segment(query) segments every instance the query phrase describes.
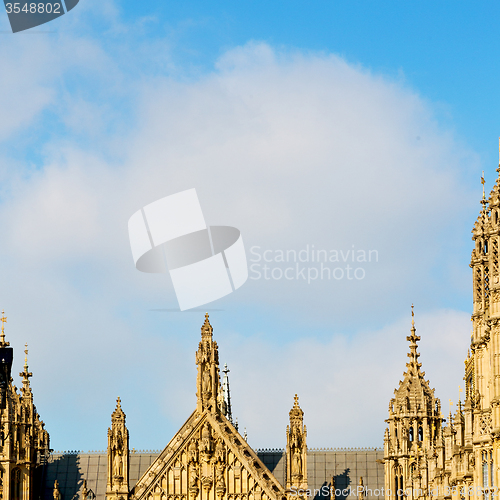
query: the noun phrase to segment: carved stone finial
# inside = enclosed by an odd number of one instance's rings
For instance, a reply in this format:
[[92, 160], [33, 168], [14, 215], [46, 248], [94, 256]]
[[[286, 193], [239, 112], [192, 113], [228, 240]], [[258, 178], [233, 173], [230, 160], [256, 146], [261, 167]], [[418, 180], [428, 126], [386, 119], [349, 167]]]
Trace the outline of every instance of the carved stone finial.
[[363, 479], [360, 475], [358, 486], [358, 498], [359, 500], [363, 500], [365, 496], [365, 491], [363, 481]]
[[0, 347], [5, 347], [10, 345], [10, 343], [5, 341], [5, 339], [4, 326], [7, 321], [7, 316], [6, 318], [5, 313], [3, 309], [2, 311], [2, 316], [0, 319], [0, 320], [2, 323], [0, 338]]
[[117, 421], [117, 420], [121, 421], [125, 421], [126, 416], [121, 407], [121, 401], [120, 397], [117, 397], [116, 403], [116, 407], [112, 414], [112, 421]]
[[411, 307], [412, 309], [412, 319], [411, 324], [412, 326], [410, 331], [411, 335], [407, 337], [407, 341], [411, 342], [410, 343], [410, 353], [408, 353], [408, 357], [410, 357], [414, 365], [418, 364], [417, 362], [420, 355], [417, 351], [418, 346], [417, 342], [420, 341], [420, 337], [416, 335], [416, 332], [414, 316], [414, 307], [413, 303]]
[[58, 480], [56, 479], [54, 483], [53, 492], [53, 496], [54, 500], [61, 500], [61, 493], [60, 493]]
[[83, 481], [83, 483], [81, 496], [81, 500], [87, 500], [88, 494], [87, 486], [87, 482], [85, 478]]
[[205, 315], [205, 320], [203, 325], [202, 326], [201, 330], [202, 336], [202, 340], [207, 340], [211, 338], [212, 337], [213, 329], [209, 321], [209, 316], [207, 312]]

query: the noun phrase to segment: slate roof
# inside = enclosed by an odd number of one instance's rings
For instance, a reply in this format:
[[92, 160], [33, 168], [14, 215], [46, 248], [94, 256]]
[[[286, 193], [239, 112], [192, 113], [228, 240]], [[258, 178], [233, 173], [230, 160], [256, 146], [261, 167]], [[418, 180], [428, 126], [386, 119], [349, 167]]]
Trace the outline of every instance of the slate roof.
[[[308, 450], [308, 487], [317, 490], [312, 496], [317, 500], [329, 497], [330, 477], [335, 476], [336, 500], [347, 499], [346, 490], [350, 487], [356, 491], [360, 475], [368, 492], [364, 495], [369, 500], [383, 500], [382, 489], [384, 485], [384, 465], [378, 461], [383, 459], [383, 449], [358, 449]], [[79, 500], [84, 478], [87, 480], [87, 489], [92, 490], [98, 500], [105, 500], [107, 465], [107, 454], [102, 452], [92, 453], [53, 453], [45, 467], [44, 476], [45, 491], [44, 500], [53, 500], [52, 492], [55, 479], [58, 479], [62, 500]], [[285, 467], [286, 459], [284, 450], [255, 450], [259, 457], [279, 482], [285, 487]], [[161, 452], [131, 452], [129, 461], [130, 466], [129, 479], [130, 487], [134, 486], [141, 476]], [[358, 496], [354, 493], [349, 495], [349, 499], [355, 500]], [[322, 486], [328, 487], [321, 491]], [[324, 494], [327, 489], [328, 495]]]

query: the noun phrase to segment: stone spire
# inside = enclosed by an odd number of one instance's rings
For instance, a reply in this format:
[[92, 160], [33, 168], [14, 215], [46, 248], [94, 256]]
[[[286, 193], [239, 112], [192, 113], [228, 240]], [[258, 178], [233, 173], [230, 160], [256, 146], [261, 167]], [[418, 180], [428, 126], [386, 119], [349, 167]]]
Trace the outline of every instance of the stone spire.
[[411, 415], [430, 409], [435, 406], [436, 398], [434, 398], [434, 393], [425, 379], [425, 372], [421, 371], [421, 364], [418, 360], [420, 355], [417, 351], [420, 338], [416, 333], [413, 304], [412, 307], [412, 317], [410, 335], [406, 337], [409, 344], [410, 351], [407, 355], [409, 360], [406, 364], [407, 371], [403, 373], [405, 379], [400, 383], [399, 388], [395, 391], [396, 401], [399, 407], [403, 409], [406, 414]]
[[26, 342], [24, 352], [25, 354], [24, 369], [19, 375], [23, 380], [23, 386], [21, 390], [24, 397], [31, 397], [32, 393], [30, 386], [29, 379], [33, 374], [29, 372], [27, 360], [28, 352], [28, 345]]
[[292, 488], [307, 490], [307, 449], [306, 440], [307, 430], [303, 422], [304, 411], [300, 408], [297, 394], [295, 394], [293, 406], [289, 413], [290, 423], [287, 427], [286, 466], [286, 487], [288, 491]]
[[440, 413], [441, 408], [439, 399], [435, 397], [434, 393], [425, 377], [425, 372], [421, 371], [421, 365], [419, 361], [418, 344], [420, 338], [416, 333], [414, 309], [412, 304], [412, 317], [410, 333], [406, 338], [409, 343], [408, 360], [403, 380], [399, 382], [399, 387], [394, 391], [395, 397], [389, 402], [389, 418], [385, 421], [389, 424], [384, 436], [384, 452], [386, 483], [386, 487], [395, 492], [388, 500], [401, 500], [396, 492], [412, 482], [412, 470], [417, 470], [419, 461], [425, 457], [433, 457], [442, 452], [442, 429], [441, 424], [443, 420]]
[[112, 426], [108, 430], [108, 446], [107, 450], [108, 460], [108, 466], [106, 496], [106, 500], [124, 500], [128, 499], [129, 489], [128, 479], [129, 475], [129, 433], [125, 423], [126, 416], [121, 407], [121, 401], [118, 396], [115, 411], [111, 414]]
[[[410, 352], [406, 355], [410, 358], [412, 366], [418, 369], [422, 366], [418, 363], [418, 359], [420, 355], [417, 351], [418, 346], [417, 342], [420, 341], [420, 336], [416, 336], [416, 331], [414, 317], [414, 306], [412, 303], [411, 309], [412, 319], [411, 324], [412, 326], [410, 331], [411, 335], [407, 337], [407, 341], [410, 342]], [[408, 363], [406, 367], [409, 367]]]
[[229, 378], [228, 374], [230, 371], [227, 366], [227, 363], [225, 363], [223, 372], [224, 376], [223, 378], [222, 389], [224, 405], [224, 413], [226, 417], [231, 423], [233, 422], [231, 404], [230, 387], [229, 382]]
[[205, 316], [205, 321], [201, 329], [201, 339], [198, 350], [196, 353], [196, 363], [198, 367], [197, 386], [197, 409], [200, 413], [207, 409], [213, 412], [220, 411], [220, 400], [219, 393], [220, 389], [218, 348], [217, 344], [213, 339], [213, 329], [209, 321], [208, 312]]

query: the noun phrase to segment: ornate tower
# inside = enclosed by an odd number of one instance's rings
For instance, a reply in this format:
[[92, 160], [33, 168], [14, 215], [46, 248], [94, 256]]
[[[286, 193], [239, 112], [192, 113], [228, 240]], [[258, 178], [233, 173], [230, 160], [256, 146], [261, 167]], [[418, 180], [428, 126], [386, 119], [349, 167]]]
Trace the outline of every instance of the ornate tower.
[[222, 391], [220, 390], [218, 349], [217, 342], [213, 340], [213, 329], [209, 322], [208, 313], [205, 316], [205, 321], [201, 329], [201, 339], [198, 350], [196, 353], [196, 363], [198, 367], [197, 382], [197, 411], [201, 413], [205, 408], [217, 413], [224, 402]]
[[116, 408], [112, 414], [112, 426], [108, 430], [108, 446], [107, 450], [108, 460], [108, 465], [106, 497], [107, 500], [127, 500], [129, 493], [129, 486], [128, 482], [129, 470], [129, 434], [125, 422], [126, 417], [121, 407], [121, 403], [120, 398], [117, 398], [117, 403]]
[[395, 397], [389, 402], [389, 417], [386, 421], [389, 425], [385, 432], [384, 440], [385, 486], [387, 500], [400, 500], [405, 496], [401, 491], [406, 489], [426, 491], [430, 486], [430, 478], [435, 470], [444, 466], [442, 422], [440, 403], [425, 378], [425, 372], [421, 372], [421, 363], [417, 361], [420, 355], [417, 351], [419, 338], [416, 334], [413, 307], [412, 305], [412, 321], [411, 334], [407, 338], [410, 344], [409, 360], [406, 365], [407, 370], [404, 374], [404, 379], [399, 384], [399, 388], [394, 391]]
[[[499, 484], [500, 476], [497, 468], [494, 464], [500, 464], [500, 455], [498, 449], [500, 437], [500, 279], [498, 258], [500, 230], [500, 177], [497, 180], [487, 200], [485, 196], [483, 176], [483, 196], [481, 202], [482, 208], [472, 231], [472, 238], [475, 243], [471, 258], [471, 265], [473, 276], [473, 307], [471, 345], [470, 352], [465, 362], [466, 398], [464, 408], [465, 441], [468, 446], [473, 446], [473, 454], [470, 461], [475, 464], [473, 481], [477, 488], [483, 488], [486, 493]], [[500, 173], [500, 166], [496, 171]]]
[[294, 404], [289, 413], [290, 424], [287, 428], [286, 465], [286, 490], [293, 488], [296, 492], [297, 489], [307, 489], [307, 451], [306, 438], [307, 432], [306, 427], [303, 423], [303, 417], [304, 413], [299, 405], [297, 393], [294, 398]]
[[28, 352], [26, 344], [24, 368], [20, 375], [22, 379], [22, 387], [19, 395], [11, 377], [11, 368], [13, 356], [13, 350], [5, 340], [4, 325], [7, 319], [2, 311], [2, 327], [0, 338], [0, 498], [11, 500], [32, 500], [38, 497], [41, 491], [42, 470], [49, 453], [49, 436], [37, 412], [33, 402], [33, 395], [29, 380], [32, 375], [28, 368], [27, 357]]

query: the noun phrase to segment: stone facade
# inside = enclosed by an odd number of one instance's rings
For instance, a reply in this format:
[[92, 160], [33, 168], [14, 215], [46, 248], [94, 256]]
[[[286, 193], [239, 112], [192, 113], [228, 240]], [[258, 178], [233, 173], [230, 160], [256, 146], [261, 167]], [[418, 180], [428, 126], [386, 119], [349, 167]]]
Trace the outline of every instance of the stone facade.
[[471, 345], [465, 361], [465, 390], [463, 404], [460, 400], [453, 416], [451, 412], [445, 426], [440, 403], [426, 380], [418, 362], [417, 342], [421, 338], [416, 336], [413, 318], [411, 334], [407, 339], [410, 343], [410, 358], [404, 378], [389, 405], [388, 427], [384, 439], [385, 482], [386, 500], [398, 500], [404, 497], [420, 499], [434, 498], [459, 500], [480, 499], [488, 500], [496, 495], [500, 477], [500, 324], [500, 280], [499, 263], [500, 213], [500, 176], [487, 199], [484, 192], [484, 178], [480, 213], [472, 231], [472, 238], [475, 244], [471, 258], [473, 281], [473, 307]]
[[[42, 490], [44, 465], [49, 457], [49, 436], [36, 410], [33, 400], [33, 396], [29, 380], [33, 374], [28, 370], [27, 357], [28, 351], [26, 345], [24, 369], [19, 375], [22, 379], [22, 386], [19, 392], [13, 382], [11, 375], [11, 369], [13, 357], [13, 350], [5, 340], [4, 325], [7, 319], [2, 311], [2, 327], [0, 337], [0, 499], [19, 500], [31, 500], [38, 499]], [[57, 496], [58, 491], [57, 486], [54, 491], [54, 500], [60, 500]]]

